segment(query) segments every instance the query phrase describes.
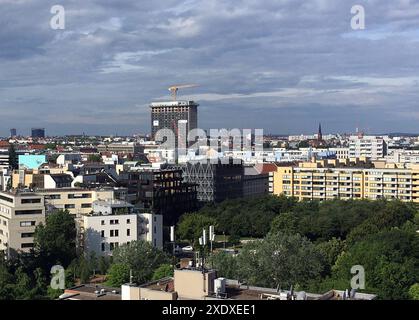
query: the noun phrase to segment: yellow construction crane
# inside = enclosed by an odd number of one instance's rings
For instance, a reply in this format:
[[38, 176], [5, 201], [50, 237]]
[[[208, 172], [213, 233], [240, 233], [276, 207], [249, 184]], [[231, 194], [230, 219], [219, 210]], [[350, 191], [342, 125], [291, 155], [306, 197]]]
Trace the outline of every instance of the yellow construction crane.
[[176, 101], [177, 95], [177, 93], [179, 89], [188, 88], [198, 87], [200, 85], [194, 84], [186, 84], [184, 85], [175, 85], [168, 88], [169, 91], [171, 91], [171, 94], [174, 101]]

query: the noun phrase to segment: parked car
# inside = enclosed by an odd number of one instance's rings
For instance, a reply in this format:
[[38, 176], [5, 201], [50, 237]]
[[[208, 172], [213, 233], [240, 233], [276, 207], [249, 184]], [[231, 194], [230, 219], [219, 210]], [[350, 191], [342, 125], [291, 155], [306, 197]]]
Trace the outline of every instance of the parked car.
[[186, 252], [190, 252], [193, 251], [193, 247], [191, 246], [186, 246], [182, 248], [182, 251]]

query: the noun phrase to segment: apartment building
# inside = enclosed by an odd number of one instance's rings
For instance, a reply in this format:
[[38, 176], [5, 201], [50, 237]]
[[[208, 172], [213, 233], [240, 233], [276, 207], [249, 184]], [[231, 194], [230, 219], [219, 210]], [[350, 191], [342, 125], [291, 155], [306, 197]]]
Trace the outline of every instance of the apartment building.
[[355, 158], [366, 157], [372, 160], [376, 160], [383, 157], [387, 154], [387, 144], [384, 137], [372, 136], [351, 136], [349, 140], [349, 158]]
[[335, 153], [337, 159], [341, 159], [343, 160], [349, 158], [350, 150], [349, 148], [344, 147], [341, 147], [337, 148], [329, 148], [328, 150], [331, 152]]
[[64, 210], [68, 210], [69, 213], [77, 217], [91, 213], [93, 208], [93, 202], [99, 200], [113, 200], [115, 197], [114, 188], [85, 189], [81, 188], [62, 188], [58, 189], [38, 189], [36, 193], [45, 197], [45, 204], [49, 210], [59, 209]]
[[278, 166], [277, 170], [274, 174], [274, 194], [278, 195], [282, 194], [298, 198], [300, 200], [322, 200], [338, 198], [341, 199], [398, 199], [409, 202], [419, 202], [419, 166], [413, 166], [410, 168], [396, 167], [398, 165], [381, 162], [372, 163], [366, 162], [350, 161], [340, 162], [335, 160], [301, 163], [297, 166]]
[[45, 215], [44, 196], [30, 192], [20, 192], [16, 193], [0, 192], [0, 251], [4, 251], [7, 257], [11, 257], [20, 252], [29, 252], [34, 246], [34, 234], [36, 226], [41, 223], [45, 223]]
[[93, 251], [100, 256], [107, 256], [112, 255], [112, 251], [121, 245], [134, 241], [142, 240], [150, 242], [155, 247], [162, 248], [163, 244], [163, 236], [162, 227], [163, 219], [161, 215], [142, 213], [137, 212], [134, 206], [124, 201], [116, 200], [108, 201], [95, 201], [93, 205], [93, 210], [91, 214], [83, 216], [82, 238], [85, 252], [89, 252]]

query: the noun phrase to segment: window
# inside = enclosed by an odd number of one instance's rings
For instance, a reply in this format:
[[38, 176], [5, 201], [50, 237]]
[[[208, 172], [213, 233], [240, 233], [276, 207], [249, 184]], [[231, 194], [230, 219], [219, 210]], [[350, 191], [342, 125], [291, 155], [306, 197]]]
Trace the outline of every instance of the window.
[[85, 204], [81, 204], [81, 208], [91, 208], [92, 206], [92, 204], [90, 203], [83, 203]]
[[114, 243], [111, 242], [110, 245], [110, 250], [112, 251], [113, 250], [115, 246], [114, 247]]
[[130, 219], [127, 219], [126, 223], [129, 224], [130, 224]]
[[115, 232], [115, 237], [118, 237], [119, 235], [119, 230], [114, 230]]
[[2, 195], [0, 195], [0, 200], [3, 200], [8, 202], [13, 203], [13, 198], [6, 197]]
[[65, 204], [65, 209], [74, 209], [75, 208], [75, 204]]
[[35, 226], [36, 222], [34, 221], [22, 221], [21, 223], [20, 221], [20, 226], [23, 227], [28, 227]]
[[21, 248], [33, 248], [34, 246], [34, 244], [32, 243], [22, 243], [21, 246]]
[[110, 230], [110, 237], [114, 237], [114, 230]]
[[41, 203], [41, 199], [39, 198], [35, 198], [37, 199], [22, 199], [21, 202], [23, 204]]
[[42, 210], [16, 210], [15, 213], [15, 215], [29, 215], [42, 214]]
[[103, 229], [101, 232], [101, 237], [104, 238], [105, 236], [105, 232]]
[[105, 250], [105, 243], [101, 243], [101, 251], [104, 252]]
[[154, 233], [156, 233], [157, 232], [156, 227], [155, 225], [154, 227]]
[[130, 236], [130, 229], [127, 229], [127, 236]]
[[105, 225], [105, 221], [103, 220], [101, 220], [101, 225]]
[[21, 236], [21, 238], [29, 238], [34, 236], [34, 233], [22, 233]]
[[45, 199], [52, 199], [50, 200], [57, 199], [61, 199], [61, 195], [59, 194], [50, 194], [52, 195], [47, 195], [46, 194]]

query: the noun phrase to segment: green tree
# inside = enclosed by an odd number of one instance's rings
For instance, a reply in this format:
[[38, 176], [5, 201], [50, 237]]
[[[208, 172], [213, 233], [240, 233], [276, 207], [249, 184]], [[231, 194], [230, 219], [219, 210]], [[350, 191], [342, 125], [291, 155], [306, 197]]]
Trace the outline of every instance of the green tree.
[[140, 240], [142, 241], [135, 241], [122, 245], [113, 251], [113, 262], [116, 264], [121, 264], [132, 270], [133, 279], [136, 283], [141, 284], [151, 280], [154, 271], [161, 265], [170, 263], [169, 257], [161, 250], [152, 246], [149, 242]]
[[88, 162], [102, 162], [102, 158], [100, 154], [92, 154], [88, 156]]
[[48, 272], [53, 265], [60, 264], [65, 268], [67, 267], [76, 256], [76, 230], [74, 218], [66, 211], [62, 211], [60, 210], [49, 215], [46, 219], [46, 224], [41, 224], [36, 227], [34, 238], [35, 252], [43, 269]]
[[345, 289], [349, 286], [352, 275], [349, 273], [353, 265], [362, 265], [365, 271], [366, 292], [376, 293], [380, 299], [408, 299], [408, 288], [415, 283], [417, 276], [417, 248], [417, 241], [415, 233], [410, 233], [397, 229], [391, 229], [372, 234], [348, 248], [346, 252], [339, 256], [332, 270], [332, 278], [341, 282], [346, 283], [346, 288], [341, 287], [336, 289]]
[[10, 273], [5, 264], [0, 264], [0, 300], [11, 300], [15, 299], [14, 290], [14, 278], [12, 274]]
[[409, 295], [410, 299], [415, 300], [419, 300], [419, 283], [414, 283], [409, 289]]
[[287, 233], [294, 234], [299, 232], [299, 218], [295, 213], [289, 212], [284, 212], [286, 213], [282, 213], [274, 218], [271, 224], [271, 232], [283, 232]]
[[31, 279], [30, 278], [24, 271], [22, 267], [19, 267], [16, 272], [15, 277], [16, 278], [16, 282], [14, 286], [14, 294], [16, 299], [23, 300], [28, 300], [33, 298], [34, 292]]
[[172, 277], [174, 273], [174, 271], [173, 266], [169, 264], [161, 264], [154, 272], [152, 278], [152, 280], [158, 280], [167, 277]]
[[217, 276], [232, 279], [237, 279], [238, 275], [237, 274], [237, 259], [230, 254], [222, 251], [211, 254], [207, 262], [209, 266], [217, 271]]
[[178, 237], [183, 240], [188, 240], [191, 244], [195, 244], [201, 235], [204, 228], [208, 229], [209, 225], [215, 225], [215, 219], [198, 213], [193, 213], [189, 214], [184, 214], [180, 219], [177, 230]]
[[102, 255], [99, 259], [98, 264], [98, 268], [101, 275], [105, 275], [107, 272], [109, 268], [109, 259], [103, 256]]
[[322, 270], [321, 255], [315, 246], [307, 239], [297, 234], [293, 235], [278, 232], [269, 234], [265, 239], [252, 242], [245, 245], [237, 257], [238, 271], [240, 278], [245, 280], [250, 284], [259, 286], [288, 288], [292, 285], [298, 285], [302, 286], [309, 282], [310, 279], [318, 277]]
[[107, 284], [110, 286], [114, 287], [118, 287], [125, 283], [128, 283], [130, 279], [130, 268], [127, 264], [119, 263], [115, 263], [110, 267], [109, 272], [107, 276]]
[[323, 275], [330, 275], [332, 268], [335, 264], [339, 256], [343, 253], [345, 246], [345, 242], [340, 239], [332, 238], [331, 240], [323, 242], [318, 243], [316, 246], [323, 258], [322, 260], [324, 268]]

